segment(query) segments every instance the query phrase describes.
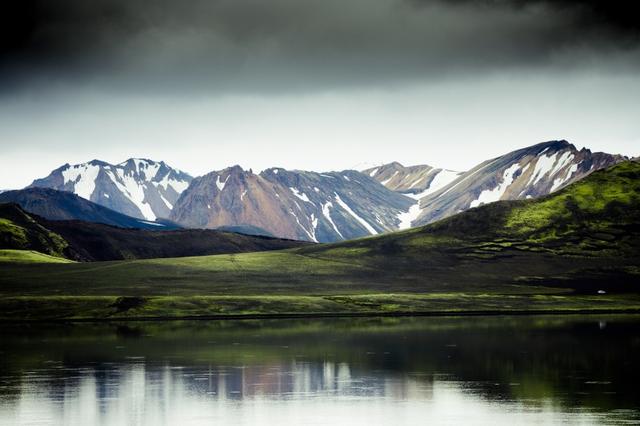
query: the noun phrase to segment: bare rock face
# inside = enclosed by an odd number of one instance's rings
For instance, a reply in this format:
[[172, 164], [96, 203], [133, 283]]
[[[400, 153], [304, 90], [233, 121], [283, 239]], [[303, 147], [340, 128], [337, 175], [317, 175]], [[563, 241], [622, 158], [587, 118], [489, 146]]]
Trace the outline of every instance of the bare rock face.
[[169, 218], [174, 203], [192, 180], [191, 176], [164, 163], [145, 159], [130, 159], [122, 163], [114, 165], [97, 160], [75, 165], [66, 164], [50, 173], [47, 177], [35, 180], [29, 187], [41, 187], [70, 192], [95, 203], [132, 217], [153, 221], [157, 218]]
[[626, 157], [597, 152], [593, 153], [587, 149], [578, 150], [567, 141], [562, 140], [542, 143], [511, 152], [505, 155], [483, 162], [440, 189], [420, 199], [421, 210], [416, 220], [412, 222], [412, 226], [424, 225], [480, 205], [500, 200], [510, 200], [535, 198], [552, 193], [598, 170], [626, 160]]
[[258, 175], [235, 166], [220, 171], [216, 171], [195, 179], [177, 201], [170, 219], [187, 227], [215, 228], [233, 226], [257, 227], [279, 237], [321, 242], [337, 241], [382, 233], [398, 229], [400, 221], [398, 217], [415, 202], [402, 195], [389, 190], [368, 176], [355, 171], [321, 173], [302, 171], [290, 171], [280, 168], [267, 169]]

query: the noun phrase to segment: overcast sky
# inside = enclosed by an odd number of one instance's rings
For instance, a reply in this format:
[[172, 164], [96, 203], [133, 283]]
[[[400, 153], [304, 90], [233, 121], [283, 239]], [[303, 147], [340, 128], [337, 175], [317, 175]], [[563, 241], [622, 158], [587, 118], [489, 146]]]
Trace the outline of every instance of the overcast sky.
[[20, 188], [60, 165], [98, 159], [117, 163], [134, 156], [161, 160], [196, 175], [235, 164], [256, 170], [273, 166], [317, 170], [333, 170], [392, 161], [464, 170], [487, 158], [545, 140], [566, 139], [581, 148], [640, 156], [640, 30], [633, 1], [505, 0], [178, 0], [57, 0], [23, 0], [4, 10], [0, 19], [0, 188]]

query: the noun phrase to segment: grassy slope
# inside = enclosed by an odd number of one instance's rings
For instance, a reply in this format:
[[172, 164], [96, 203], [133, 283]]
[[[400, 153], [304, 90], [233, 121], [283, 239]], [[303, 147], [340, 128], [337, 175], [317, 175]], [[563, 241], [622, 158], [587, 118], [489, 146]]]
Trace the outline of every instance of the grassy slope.
[[59, 235], [47, 229], [41, 225], [18, 206], [14, 204], [0, 204], [0, 249], [36, 250], [36, 251], [53, 256], [62, 257], [68, 245], [66, 241]]
[[640, 164], [628, 162], [600, 172], [557, 193], [539, 200], [496, 203], [478, 208], [422, 228], [336, 244], [305, 247], [287, 251], [187, 258], [63, 265], [16, 265], [5, 269], [0, 277], [4, 317], [23, 317], [27, 311], [34, 317], [104, 317], [333, 312], [366, 312], [561, 309], [619, 309], [640, 307], [640, 260], [637, 255], [640, 243]]
[[29, 250], [0, 249], [0, 264], [5, 263], [11, 264], [16, 263], [23, 263], [27, 264], [40, 263], [72, 263], [73, 261], [63, 258], [55, 256], [47, 255], [37, 251]]

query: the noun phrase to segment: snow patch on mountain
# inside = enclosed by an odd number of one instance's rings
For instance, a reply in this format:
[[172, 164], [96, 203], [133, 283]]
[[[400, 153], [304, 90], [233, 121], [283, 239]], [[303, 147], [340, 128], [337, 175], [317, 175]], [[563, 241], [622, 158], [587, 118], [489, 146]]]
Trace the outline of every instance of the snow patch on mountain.
[[422, 176], [415, 180], [409, 187], [409, 189], [412, 189], [414, 187], [419, 183], [424, 180], [427, 176]]
[[520, 164], [515, 163], [504, 171], [502, 182], [497, 186], [495, 188], [482, 191], [477, 199], [471, 202], [469, 207], [471, 208], [500, 200], [509, 186], [513, 183], [514, 175], [520, 168]]
[[435, 176], [430, 184], [429, 189], [432, 193], [447, 185], [455, 180], [464, 173], [451, 170], [443, 169]]
[[[152, 181], [157, 175], [161, 167], [160, 163], [153, 162], [149, 160], [141, 159], [132, 159], [135, 165], [137, 174], [140, 175], [144, 174], [145, 179], [148, 181]], [[126, 165], [126, 161], [124, 164]]]
[[139, 221], [142, 223], [155, 226], [161, 227], [165, 227], [166, 225], [160, 223], [148, 221]]
[[151, 183], [156, 187], [160, 186], [166, 190], [170, 187], [179, 194], [186, 190], [189, 185], [189, 181], [180, 181], [169, 177], [171, 173], [167, 173], [160, 181]]
[[310, 232], [303, 226], [298, 217], [292, 209], [288, 210], [292, 216], [293, 215], [298, 225], [307, 235], [310, 239], [312, 241], [317, 242], [317, 240], [314, 234]]
[[398, 171], [395, 171], [392, 176], [385, 180], [381, 182], [380, 183], [385, 186], [398, 174]]
[[465, 177], [453, 185], [448, 188], [444, 193], [438, 195], [441, 197], [452, 191], [454, 189], [472, 177], [478, 174], [499, 159], [489, 160], [484, 166], [481, 167], [477, 170], [469, 174]]
[[574, 157], [573, 153], [569, 152], [564, 152], [557, 160], [555, 165], [552, 169], [549, 174], [550, 177], [553, 176], [564, 167], [570, 163]]
[[402, 230], [410, 228], [412, 223], [419, 215], [421, 211], [419, 202], [417, 202], [411, 206], [407, 212], [399, 213], [397, 217], [399, 221], [398, 230]]
[[117, 177], [110, 171], [106, 171], [107, 174], [112, 181], [124, 196], [128, 198], [140, 211], [145, 219], [152, 221], [156, 221], [156, 216], [151, 207], [145, 200], [144, 187], [137, 182], [134, 176], [125, 173], [123, 169], [120, 168], [116, 169]]
[[313, 204], [306, 194], [293, 187], [289, 187], [289, 188], [293, 194], [295, 196], [299, 199], [305, 202]]
[[170, 211], [173, 207], [173, 206], [161, 193], [160, 196], [161, 199], [165, 204]]
[[100, 171], [100, 166], [89, 163], [85, 163], [68, 167], [68, 168], [62, 171], [62, 175], [64, 179], [64, 185], [70, 182], [74, 183], [74, 192], [79, 196], [88, 200], [90, 200], [91, 196], [95, 190], [96, 184], [95, 182]]
[[313, 241], [317, 242], [316, 232], [318, 224], [318, 219], [313, 212], [312, 214], [311, 212], [311, 219], [312, 229]]
[[217, 187], [220, 192], [222, 192], [230, 176], [229, 174], [223, 183], [220, 179], [220, 177], [219, 175], [217, 176], [216, 185]]
[[351, 209], [347, 203], [346, 204], [336, 192], [335, 195], [335, 199], [338, 204], [345, 210], [364, 227], [369, 233], [373, 235], [377, 235], [378, 233], [371, 225], [358, 215]]
[[535, 185], [539, 181], [552, 170], [553, 166], [556, 162], [557, 152], [547, 155], [539, 155], [535, 165], [534, 170], [528, 185]]
[[568, 168], [566, 173], [563, 178], [558, 178], [554, 179], [553, 184], [550, 190], [550, 192], [554, 192], [562, 186], [566, 181], [570, 179], [577, 170], [578, 168], [578, 164], [573, 164], [572, 166]]
[[322, 211], [323, 215], [329, 222], [332, 226], [335, 232], [339, 235], [341, 239], [344, 239], [344, 237], [339, 230], [331, 217], [330, 212], [330, 208], [334, 207], [333, 206], [333, 203], [329, 201], [322, 205]]
[[[408, 192], [402, 194], [415, 199], [418, 200], [426, 196], [439, 190], [452, 182], [462, 174], [459, 172], [443, 169], [437, 173], [432, 180], [428, 188], [421, 192], [416, 194]], [[415, 185], [425, 178], [423, 177], [414, 182], [411, 187], [415, 186]]]

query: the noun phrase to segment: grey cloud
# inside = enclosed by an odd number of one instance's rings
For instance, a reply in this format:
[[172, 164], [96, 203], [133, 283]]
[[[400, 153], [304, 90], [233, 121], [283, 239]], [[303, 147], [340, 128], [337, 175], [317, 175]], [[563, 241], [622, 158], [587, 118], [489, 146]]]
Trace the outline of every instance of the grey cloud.
[[23, 18], [9, 28], [0, 59], [0, 90], [7, 92], [22, 87], [39, 87], [55, 84], [90, 85], [104, 88], [154, 93], [243, 92], [322, 90], [348, 86], [391, 85], [452, 76], [525, 69], [558, 71], [583, 67], [627, 73], [640, 67], [640, 57], [636, 25], [620, 7], [606, 7], [601, 1], [488, 0], [425, 1], [421, 0], [334, 0], [312, 1], [290, 0], [185, 0], [181, 1], [121, 0], [66, 0], [60, 1], [30, 0], [31, 8], [16, 11]]

